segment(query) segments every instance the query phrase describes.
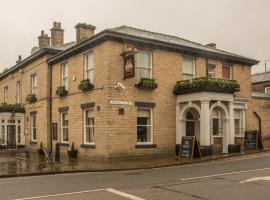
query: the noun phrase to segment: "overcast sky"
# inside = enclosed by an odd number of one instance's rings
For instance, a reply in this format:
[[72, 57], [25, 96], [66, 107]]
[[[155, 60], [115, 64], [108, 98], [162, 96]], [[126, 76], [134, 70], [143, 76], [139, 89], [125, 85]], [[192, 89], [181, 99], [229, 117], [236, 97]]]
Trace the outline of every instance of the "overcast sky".
[[[15, 0], [0, 0], [0, 23], [1, 27], [0, 36], [0, 71], [7, 67], [13, 66], [20, 54], [24, 58], [30, 55], [30, 52], [33, 46], [37, 46], [37, 38], [42, 30], [48, 33], [54, 21], [62, 22], [62, 26], [65, 30], [65, 42], [67, 42], [75, 40], [75, 31], [74, 26], [81, 21], [96, 26], [98, 32], [104, 29], [122, 25], [126, 25], [162, 33], [179, 36], [194, 41], [205, 44], [212, 42], [216, 43], [218, 48], [253, 58], [263, 61], [257, 66], [253, 67], [253, 72], [260, 72], [264, 71], [264, 60], [270, 60], [270, 4], [270, 0], [74, 0], [25, 0], [21, 1]], [[270, 71], [270, 61], [267, 64]]]

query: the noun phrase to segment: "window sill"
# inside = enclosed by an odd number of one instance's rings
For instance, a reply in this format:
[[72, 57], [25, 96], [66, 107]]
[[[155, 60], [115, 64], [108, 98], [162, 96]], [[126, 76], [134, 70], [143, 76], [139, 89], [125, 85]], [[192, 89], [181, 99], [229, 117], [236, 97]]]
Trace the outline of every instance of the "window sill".
[[213, 138], [222, 138], [224, 136], [219, 135], [215, 135], [215, 136], [212, 135]]
[[30, 141], [30, 144], [35, 144], [36, 146], [37, 142], [38, 141]]
[[80, 146], [81, 148], [90, 149], [95, 149], [96, 147], [96, 145], [94, 144], [81, 144]]
[[138, 149], [143, 148], [157, 148], [157, 145], [155, 144], [136, 144], [135, 147], [136, 148]]
[[244, 135], [235, 135], [236, 138], [244, 138]]

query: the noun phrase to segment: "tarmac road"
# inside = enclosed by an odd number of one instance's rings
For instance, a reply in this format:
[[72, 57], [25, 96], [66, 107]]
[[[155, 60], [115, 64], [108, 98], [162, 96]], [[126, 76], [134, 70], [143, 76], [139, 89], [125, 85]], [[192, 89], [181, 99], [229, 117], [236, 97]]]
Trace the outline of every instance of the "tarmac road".
[[270, 153], [260, 153], [251, 155], [204, 163], [195, 164], [162, 168], [140, 170], [91, 173], [82, 173], [28, 177], [0, 179], [0, 200], [30, 200], [34, 199], [49, 200], [84, 200], [88, 199], [93, 200], [99, 199], [104, 200], [125, 200], [129, 199], [138, 200], [174, 200], [178, 199], [191, 200], [221, 200], [225, 199], [240, 200], [252, 200], [256, 199], [265, 200], [270, 200]]

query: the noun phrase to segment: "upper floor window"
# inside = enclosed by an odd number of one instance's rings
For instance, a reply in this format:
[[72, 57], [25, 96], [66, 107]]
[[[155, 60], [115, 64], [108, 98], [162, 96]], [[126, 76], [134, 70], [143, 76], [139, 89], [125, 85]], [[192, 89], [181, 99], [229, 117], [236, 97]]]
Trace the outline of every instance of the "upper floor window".
[[21, 83], [22, 82], [18, 81], [16, 83], [16, 103], [21, 103]]
[[210, 64], [208, 64], [207, 69], [207, 74], [208, 72], [207, 76], [211, 78], [215, 78], [215, 69], [216, 65]]
[[222, 78], [225, 79], [229, 80], [232, 79], [232, 67], [228, 66], [222, 66]]
[[265, 87], [265, 94], [266, 94], [270, 95], [270, 87]]
[[190, 80], [194, 78], [195, 76], [195, 60], [186, 58], [184, 58], [183, 61], [182, 70], [183, 80]]
[[37, 79], [36, 74], [32, 74], [34, 75], [31, 75], [31, 94], [36, 94], [37, 92]]
[[7, 103], [8, 101], [8, 86], [4, 87], [4, 103]]
[[150, 51], [146, 51], [140, 50], [135, 55], [135, 60], [136, 76], [138, 79], [143, 78], [151, 78], [152, 74], [151, 73], [152, 66], [151, 53]]
[[84, 79], [89, 79], [92, 84], [93, 84], [94, 74], [94, 68], [93, 57], [93, 53], [91, 52], [92, 53], [88, 53], [84, 54]]
[[68, 88], [68, 63], [66, 62], [64, 63], [62, 63], [61, 66], [61, 86], [65, 86], [66, 91]]

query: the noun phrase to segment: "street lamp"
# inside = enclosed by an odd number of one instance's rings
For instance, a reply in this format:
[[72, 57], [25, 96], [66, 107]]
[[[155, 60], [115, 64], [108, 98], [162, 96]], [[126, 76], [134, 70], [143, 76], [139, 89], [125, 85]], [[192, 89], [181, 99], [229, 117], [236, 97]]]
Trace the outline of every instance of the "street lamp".
[[267, 72], [267, 62], [270, 62], [270, 60], [265, 60], [265, 72]]

